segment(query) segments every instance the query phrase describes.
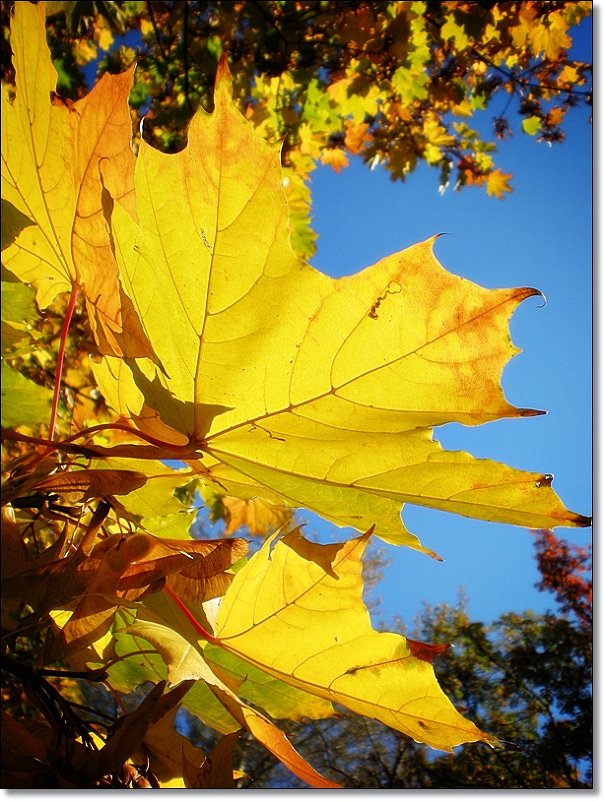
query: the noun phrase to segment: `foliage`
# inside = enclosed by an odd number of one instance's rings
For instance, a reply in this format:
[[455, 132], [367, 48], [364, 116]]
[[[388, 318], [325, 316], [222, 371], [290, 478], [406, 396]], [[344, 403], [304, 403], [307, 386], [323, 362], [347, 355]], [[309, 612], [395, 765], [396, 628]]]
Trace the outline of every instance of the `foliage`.
[[[537, 413], [508, 405], [500, 387], [501, 371], [515, 352], [507, 327], [515, 307], [535, 289], [487, 290], [446, 272], [433, 256], [431, 239], [385, 259], [356, 276], [334, 281], [308, 266], [293, 252], [278, 146], [268, 143], [235, 106], [227, 60], [219, 60], [212, 115], [199, 111], [191, 121], [185, 149], [169, 155], [140, 140], [135, 156], [128, 102], [134, 70], [104, 77], [77, 102], [59, 96], [45, 34], [46, 6], [16, 4], [11, 36], [16, 85], [3, 87], [2, 142], [3, 214], [3, 554], [3, 666], [7, 683], [5, 785], [13, 787], [233, 786], [234, 732], [247, 732], [304, 782], [316, 787], [335, 787], [300, 755], [272, 719], [329, 718], [337, 702], [445, 752], [462, 743], [482, 741], [498, 749], [498, 739], [461, 715], [438, 685], [431, 661], [443, 649], [372, 628], [363, 598], [362, 553], [373, 536], [435, 555], [403, 526], [399, 510], [407, 501], [479, 518], [535, 527], [588, 525], [590, 519], [568, 511], [550, 486], [552, 478], [445, 450], [432, 437], [432, 427], [452, 420], [470, 424]], [[245, 539], [191, 537], [193, 517], [201, 495], [216, 514], [223, 508], [275, 531], [248, 561]], [[306, 507], [361, 534], [332, 546], [310, 543], [289, 520], [290, 509]], [[210, 755], [195, 749], [174, 729], [178, 710], [187, 710], [223, 736]], [[88, 705], [73, 687], [78, 681], [106, 686], [116, 703]], [[104, 20], [119, 20], [111, 3], [96, 3]], [[71, 25], [87, 24], [84, 16], [71, 6]]]
[[542, 578], [538, 589], [554, 593], [562, 611], [575, 617], [578, 624], [583, 628], [591, 629], [592, 623], [592, 563], [591, 552], [587, 549], [569, 544], [555, 536], [554, 532], [547, 530], [536, 531], [535, 549]]
[[[540, 616], [531, 611], [504, 614], [489, 625], [470, 618], [463, 598], [456, 607], [444, 605], [424, 608], [412, 636], [451, 645], [436, 657], [435, 669], [447, 694], [486, 729], [497, 734], [506, 747], [495, 751], [479, 744], [462, 749], [454, 755], [436, 755], [376, 722], [342, 712], [340, 717], [289, 725], [287, 729], [298, 749], [326, 774], [349, 788], [534, 789], [590, 788], [592, 784], [592, 634], [585, 617], [576, 617], [572, 610], [579, 602], [586, 611], [592, 607], [589, 583], [578, 584], [590, 570], [589, 553], [580, 552], [556, 573], [562, 579], [556, 591], [557, 609]], [[240, 750], [239, 763], [247, 777], [241, 786], [266, 787], [293, 786], [275, 760], [245, 739]], [[541, 532], [536, 541], [536, 556], [544, 581], [549, 577], [553, 549], [562, 554], [573, 548], [550, 532]], [[190, 733], [198, 742], [209, 736], [192, 726]]]
[[[591, 12], [591, 2], [340, 2], [251, 0], [239, 2], [81, 2], [49, 3], [51, 46], [62, 93], [72, 99], [82, 96], [85, 83], [82, 69], [93, 60], [99, 71], [119, 72], [137, 59], [137, 83], [130, 102], [146, 118], [145, 139], [164, 150], [175, 151], [184, 148], [186, 124], [197, 107], [212, 108], [214, 79], [220, 55], [228, 52], [237, 105], [263, 136], [283, 142], [284, 183], [292, 210], [293, 247], [305, 258], [312, 254], [315, 236], [310, 225], [308, 178], [318, 162], [338, 170], [347, 166], [350, 156], [360, 156], [369, 166], [383, 165], [394, 179], [405, 179], [422, 161], [438, 170], [440, 186], [479, 186], [498, 199], [511, 191], [511, 175], [500, 170], [494, 159], [497, 141], [512, 135], [513, 129], [550, 144], [564, 140], [564, 119], [570, 107], [591, 101], [591, 66], [571, 57], [572, 28]], [[489, 107], [491, 132], [470, 122]], [[519, 124], [510, 115], [517, 112]]]

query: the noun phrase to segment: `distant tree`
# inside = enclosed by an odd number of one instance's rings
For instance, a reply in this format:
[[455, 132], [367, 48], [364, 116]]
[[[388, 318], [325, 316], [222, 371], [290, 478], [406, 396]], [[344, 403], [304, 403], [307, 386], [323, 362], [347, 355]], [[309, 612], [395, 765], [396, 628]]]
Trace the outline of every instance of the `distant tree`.
[[535, 547], [538, 564], [542, 577], [538, 586], [540, 590], [553, 592], [563, 612], [573, 615], [581, 628], [590, 628], [592, 624], [592, 565], [591, 550], [569, 544], [555, 536], [554, 532], [547, 530], [536, 531]]
[[[589, 549], [574, 548], [549, 532], [536, 532], [536, 557], [543, 576], [538, 588], [555, 593], [559, 608], [546, 614], [508, 612], [489, 625], [470, 618], [463, 598], [456, 607], [445, 605], [423, 608], [411, 637], [435, 643], [451, 643], [451, 648], [435, 658], [435, 667], [443, 687], [450, 699], [483, 729], [501, 738], [505, 748], [495, 751], [482, 744], [466, 746], [453, 756], [433, 752], [372, 720], [354, 718], [343, 710], [341, 718], [286, 725], [294, 744], [319, 770], [350, 788], [516, 789], [589, 788], [592, 782], [592, 701], [591, 684], [592, 642], [590, 620], [591, 589]], [[295, 787], [291, 776], [255, 744], [243, 742], [239, 767], [247, 777], [241, 785], [252, 787]]]

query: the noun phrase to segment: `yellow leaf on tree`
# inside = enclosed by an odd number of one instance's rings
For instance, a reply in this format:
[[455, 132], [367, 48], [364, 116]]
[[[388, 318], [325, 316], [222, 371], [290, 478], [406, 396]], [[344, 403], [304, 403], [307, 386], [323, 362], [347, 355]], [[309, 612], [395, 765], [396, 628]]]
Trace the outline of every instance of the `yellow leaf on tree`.
[[74, 46], [74, 56], [77, 64], [81, 65], [85, 65], [97, 57], [97, 47], [93, 41], [85, 39], [79, 39]]
[[510, 193], [512, 190], [509, 182], [513, 175], [504, 173], [501, 170], [497, 169], [490, 172], [487, 177], [486, 186], [488, 195], [496, 197], [500, 199], [504, 198], [504, 193]]
[[336, 148], [327, 148], [322, 151], [320, 160], [323, 165], [331, 166], [335, 173], [339, 173], [342, 168], [349, 166], [349, 161], [344, 151]]
[[562, 69], [557, 79], [558, 86], [566, 88], [575, 84], [580, 86], [586, 83], [586, 78], [580, 71], [577, 66], [574, 66], [567, 64]]
[[[21, 2], [15, 5], [11, 36], [16, 76], [16, 98], [12, 100], [7, 86], [2, 89], [2, 197], [14, 212], [25, 216], [30, 222], [3, 253], [3, 263], [23, 281], [35, 285], [39, 307], [46, 308], [58, 294], [78, 285], [83, 289], [93, 332], [102, 352], [140, 356], [153, 356], [129, 300], [122, 292], [106, 224], [103, 202], [103, 183], [111, 192], [115, 202], [130, 203], [135, 158], [131, 148], [131, 125], [127, 101], [132, 82], [133, 69], [119, 75], [105, 75], [88, 95], [77, 102], [63, 101], [55, 94], [56, 76], [46, 41], [44, 3]], [[105, 191], [105, 204], [111, 205], [111, 199]]]
[[289, 521], [292, 513], [288, 507], [276, 506], [258, 498], [247, 500], [225, 496], [220, 499], [227, 512], [225, 535], [233, 534], [241, 527], [246, 528], [251, 535], [266, 536]]
[[216, 626], [216, 638], [220, 646], [289, 684], [377, 720], [437, 749], [450, 750], [461, 743], [483, 740], [495, 745], [497, 741], [463, 718], [440, 689], [430, 661], [414, 654], [415, 648], [401, 635], [377, 632], [372, 628], [369, 613], [363, 602], [362, 555], [369, 535], [334, 545], [319, 545], [309, 542], [296, 529], [280, 540], [275, 534], [237, 575], [221, 604]]
[[114, 41], [114, 36], [112, 31], [107, 27], [102, 25], [95, 30], [95, 36], [98, 43], [99, 47], [102, 51], [108, 51], [111, 47]]
[[165, 372], [146, 360], [123, 362], [118, 370], [110, 359], [95, 372], [106, 396], [121, 415], [154, 434], [204, 453], [199, 469], [224, 494], [308, 508], [334, 522], [364, 531], [374, 524], [380, 538], [425, 550], [401, 525], [400, 507], [407, 502], [478, 518], [536, 528], [587, 524], [588, 520], [566, 510], [544, 475], [520, 471], [461, 452], [445, 452], [432, 437], [432, 426], [453, 422], [475, 425], [504, 417], [524, 417], [539, 413], [509, 405], [500, 386], [501, 371], [517, 350], [509, 339], [508, 320], [521, 301], [539, 293], [533, 289], [486, 289], [446, 271], [433, 256], [434, 238], [392, 255], [356, 275], [334, 280], [297, 259], [290, 245], [288, 209], [282, 188], [279, 148], [264, 141], [233, 105], [229, 72], [223, 60], [217, 78], [214, 114], [197, 113], [190, 126], [188, 148], [166, 156], [141, 142], [135, 176], [138, 222], [117, 203], [110, 221], [124, 285], [140, 315]]
[[368, 123], [356, 123], [351, 120], [347, 120], [345, 124], [346, 131], [345, 138], [345, 145], [353, 154], [359, 154], [368, 144], [372, 142], [372, 136], [368, 132], [370, 127]]
[[453, 39], [454, 45], [457, 50], [463, 50], [469, 46], [470, 40], [465, 30], [464, 26], [458, 23], [453, 12], [447, 15], [446, 20], [441, 29], [441, 35], [445, 41], [446, 40]]

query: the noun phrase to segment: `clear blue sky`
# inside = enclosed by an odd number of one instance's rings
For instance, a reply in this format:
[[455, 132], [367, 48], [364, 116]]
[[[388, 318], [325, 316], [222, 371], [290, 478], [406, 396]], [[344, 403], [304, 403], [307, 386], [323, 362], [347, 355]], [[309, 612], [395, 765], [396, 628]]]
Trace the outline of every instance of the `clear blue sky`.
[[[540, 298], [528, 298], [515, 313], [511, 324], [512, 341], [524, 350], [504, 369], [503, 386], [508, 400], [514, 405], [549, 410], [546, 416], [495, 422], [474, 429], [452, 424], [436, 430], [436, 438], [448, 449], [459, 449], [522, 469], [555, 474], [553, 487], [571, 511], [591, 515], [592, 271], [592, 129], [588, 122], [589, 109], [583, 104], [568, 116], [565, 143], [550, 147], [521, 133], [521, 117], [510, 111], [514, 137], [498, 144], [497, 166], [513, 175], [513, 192], [503, 200], [488, 197], [482, 189], [472, 188], [438, 194], [438, 173], [426, 166], [418, 168], [405, 183], [393, 183], [381, 168], [372, 171], [358, 160], [337, 175], [328, 167], [317, 169], [312, 181], [314, 226], [320, 237], [313, 265], [334, 277], [355, 272], [396, 251], [441, 231], [450, 233], [436, 244], [436, 255], [448, 270], [488, 287], [531, 286], [542, 290], [548, 301], [544, 307]], [[478, 521], [406, 505], [404, 516], [408, 527], [446, 560], [442, 564], [410, 549], [387, 546], [392, 562], [378, 591], [386, 617], [396, 614], [411, 624], [423, 601], [455, 603], [461, 586], [468, 596], [470, 615], [488, 622], [504, 611], [554, 608], [554, 598], [533, 588], [539, 577], [533, 554], [532, 535], [523, 528]], [[590, 19], [575, 30], [573, 55], [592, 62]], [[593, 530], [557, 528], [557, 534], [576, 544], [589, 544]], [[310, 516], [308, 528], [321, 533], [321, 540], [342, 539], [343, 533]], [[473, 118], [472, 126], [486, 131], [506, 100], [498, 98], [481, 120]]]

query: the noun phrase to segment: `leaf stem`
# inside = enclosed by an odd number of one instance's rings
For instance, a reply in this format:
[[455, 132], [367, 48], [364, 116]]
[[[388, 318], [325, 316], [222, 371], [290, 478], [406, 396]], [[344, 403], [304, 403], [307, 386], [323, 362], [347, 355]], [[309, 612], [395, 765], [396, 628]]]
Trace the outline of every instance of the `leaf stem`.
[[217, 645], [220, 641], [208, 632], [203, 627], [192, 614], [183, 602], [166, 586], [164, 586], [163, 591], [165, 593], [176, 603], [186, 617], [189, 622], [202, 639]]
[[79, 439], [104, 430], [120, 430], [131, 434], [142, 440], [158, 447], [173, 450], [177, 453], [191, 453], [191, 444], [178, 445], [158, 439], [155, 437], [131, 426], [125, 423], [114, 422], [108, 423], [98, 424], [82, 430], [66, 438], [63, 442], [67, 444]]
[[55, 379], [49, 427], [49, 441], [54, 441], [59, 397], [66, 345], [68, 332], [79, 293], [80, 289], [79, 283], [75, 282], [72, 287], [66, 311], [61, 330], [60, 341], [55, 374]]
[[[165, 443], [128, 426], [120, 424], [101, 424], [82, 431], [62, 441], [45, 440], [29, 436], [4, 427], [1, 430], [1, 437], [8, 440], [28, 443], [34, 445], [44, 446], [46, 449], [42, 456], [57, 450], [92, 457], [96, 456], [101, 458], [114, 457], [149, 459], [157, 460], [182, 458], [193, 459], [201, 458], [199, 451], [201, 444], [177, 445]], [[94, 444], [80, 445], [74, 444], [74, 440], [103, 429], [115, 429], [127, 431], [149, 442], [158, 443], [145, 446], [130, 444], [118, 445], [110, 447], [99, 446]]]

